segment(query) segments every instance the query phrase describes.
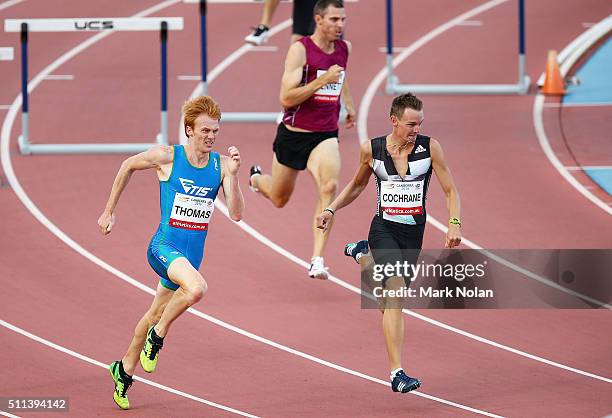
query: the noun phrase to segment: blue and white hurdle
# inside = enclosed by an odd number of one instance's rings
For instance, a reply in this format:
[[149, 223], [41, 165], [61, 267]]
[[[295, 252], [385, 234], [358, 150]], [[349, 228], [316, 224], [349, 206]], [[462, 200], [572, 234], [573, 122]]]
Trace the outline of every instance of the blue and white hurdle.
[[530, 79], [525, 73], [525, 25], [524, 0], [518, 0], [518, 33], [519, 37], [518, 66], [518, 80], [516, 84], [400, 84], [397, 76], [393, 74], [393, 23], [392, 0], [386, 0], [386, 6], [387, 36], [386, 59], [388, 71], [386, 89], [386, 94], [419, 93], [442, 94], [526, 94], [530, 84]]
[[[86, 154], [109, 153], [134, 153], [141, 152], [157, 144], [168, 145], [167, 96], [167, 30], [183, 30], [183, 17], [155, 17], [153, 18], [69, 18], [47, 19], [5, 19], [5, 32], [20, 32], [21, 39], [22, 111], [22, 133], [19, 137], [18, 143], [22, 154]], [[160, 30], [161, 58], [161, 104], [160, 131], [154, 143], [106, 143], [84, 144], [31, 144], [29, 136], [28, 68], [28, 32], [109, 31], [156, 31]]]

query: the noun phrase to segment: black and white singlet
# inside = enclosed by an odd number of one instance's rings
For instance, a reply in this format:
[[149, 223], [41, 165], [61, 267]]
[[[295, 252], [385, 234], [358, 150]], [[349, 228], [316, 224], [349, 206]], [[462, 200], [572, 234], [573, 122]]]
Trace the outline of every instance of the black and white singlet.
[[426, 194], [433, 169], [430, 150], [430, 137], [418, 135], [412, 150], [408, 156], [408, 169], [406, 174], [403, 178], [398, 174], [391, 156], [387, 150], [386, 136], [371, 139], [373, 166], [373, 170], [376, 176], [377, 198], [377, 209], [376, 216], [386, 220], [406, 225], [421, 225], [425, 223], [426, 217]]

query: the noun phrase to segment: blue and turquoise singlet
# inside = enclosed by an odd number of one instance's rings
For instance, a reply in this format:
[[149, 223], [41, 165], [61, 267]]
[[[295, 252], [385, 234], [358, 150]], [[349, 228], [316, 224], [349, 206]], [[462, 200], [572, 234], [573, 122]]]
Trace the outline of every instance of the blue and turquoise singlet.
[[161, 218], [159, 226], [150, 243], [147, 254], [149, 263], [155, 272], [160, 276], [162, 285], [172, 290], [176, 290], [179, 286], [170, 280], [167, 273], [168, 266], [177, 258], [185, 256], [195, 269], [199, 269], [204, 253], [204, 245], [207, 234], [209, 222], [214, 210], [214, 201], [217, 195], [221, 182], [221, 163], [219, 154], [211, 152], [207, 165], [202, 168], [195, 167], [188, 161], [183, 145], [174, 145], [174, 158], [171, 174], [168, 180], [160, 182], [160, 200]]

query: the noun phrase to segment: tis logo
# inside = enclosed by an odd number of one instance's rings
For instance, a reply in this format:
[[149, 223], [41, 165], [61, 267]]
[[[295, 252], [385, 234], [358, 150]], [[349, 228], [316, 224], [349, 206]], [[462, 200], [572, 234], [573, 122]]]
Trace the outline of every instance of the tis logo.
[[195, 185], [193, 180], [181, 178], [179, 178], [180, 181], [185, 193], [190, 195], [204, 197], [206, 196], [208, 192], [212, 190], [212, 188], [199, 186]]
[[110, 30], [114, 28], [113, 21], [103, 21], [93, 20], [91, 21], [75, 21], [74, 24], [75, 29], [80, 30]]

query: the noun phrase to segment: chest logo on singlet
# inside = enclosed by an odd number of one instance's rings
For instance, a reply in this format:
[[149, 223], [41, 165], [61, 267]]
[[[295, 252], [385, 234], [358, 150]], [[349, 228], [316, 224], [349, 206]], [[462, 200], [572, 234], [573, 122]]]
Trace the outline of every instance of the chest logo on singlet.
[[424, 181], [407, 181], [403, 182], [393, 181], [381, 181], [381, 206], [383, 213], [385, 219], [400, 215], [410, 215], [423, 214], [423, 190]]
[[[341, 93], [342, 88], [345, 76], [345, 71], [341, 71], [338, 83], [329, 83], [325, 85], [315, 92], [314, 97], [314, 101], [337, 102]], [[327, 70], [317, 70], [317, 78], [321, 77]]]
[[415, 151], [415, 155], [417, 153], [426, 152], [426, 150], [422, 145], [418, 145]]
[[194, 181], [189, 179], [179, 178], [181, 184], [186, 194], [190, 195], [195, 196], [205, 197], [209, 191], [213, 190], [213, 188], [208, 187], [196, 186]]

